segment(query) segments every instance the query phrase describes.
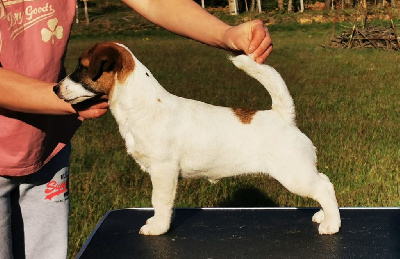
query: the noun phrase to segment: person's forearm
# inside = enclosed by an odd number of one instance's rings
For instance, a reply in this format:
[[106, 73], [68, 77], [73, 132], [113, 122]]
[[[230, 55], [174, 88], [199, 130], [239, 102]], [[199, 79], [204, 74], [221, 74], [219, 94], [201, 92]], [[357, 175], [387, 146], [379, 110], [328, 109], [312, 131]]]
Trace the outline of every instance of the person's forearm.
[[180, 35], [185, 36], [212, 46], [226, 48], [223, 38], [225, 31], [231, 27], [207, 12], [192, 0], [121, 0], [124, 2], [147, 19], [154, 23], [155, 23], [164, 28]]
[[55, 95], [52, 89], [52, 84], [33, 79], [11, 71], [1, 68], [0, 69], [0, 107], [21, 112], [43, 114], [52, 114], [63, 115], [75, 113], [75, 111], [70, 104], [66, 103]]

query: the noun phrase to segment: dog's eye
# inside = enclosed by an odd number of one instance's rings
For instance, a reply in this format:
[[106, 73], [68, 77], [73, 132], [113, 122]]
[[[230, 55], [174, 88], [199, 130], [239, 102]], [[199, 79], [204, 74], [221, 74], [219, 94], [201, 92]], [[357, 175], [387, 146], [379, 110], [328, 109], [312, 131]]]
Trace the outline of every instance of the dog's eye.
[[88, 68], [84, 66], [80, 63], [79, 62], [75, 70], [84, 71], [82, 70], [87, 70]]

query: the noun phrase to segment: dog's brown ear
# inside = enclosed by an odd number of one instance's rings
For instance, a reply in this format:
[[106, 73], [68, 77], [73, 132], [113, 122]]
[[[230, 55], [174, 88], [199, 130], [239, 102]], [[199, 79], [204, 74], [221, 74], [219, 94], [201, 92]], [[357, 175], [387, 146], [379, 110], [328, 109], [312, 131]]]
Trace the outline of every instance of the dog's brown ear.
[[112, 47], [108, 47], [106, 48], [99, 48], [95, 50], [91, 57], [88, 70], [88, 74], [91, 79], [95, 81], [105, 72], [116, 71], [121, 70], [122, 67], [121, 56], [119, 51]]

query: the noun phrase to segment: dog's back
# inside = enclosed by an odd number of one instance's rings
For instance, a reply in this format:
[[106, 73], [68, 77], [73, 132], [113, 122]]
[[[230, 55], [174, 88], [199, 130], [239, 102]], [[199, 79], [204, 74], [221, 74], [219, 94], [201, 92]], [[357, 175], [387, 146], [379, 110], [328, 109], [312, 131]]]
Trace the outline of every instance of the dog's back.
[[245, 72], [249, 75], [257, 80], [264, 86], [271, 96], [272, 102], [272, 110], [278, 112], [289, 124], [294, 124], [295, 112], [293, 100], [289, 92], [285, 83], [279, 73], [273, 68], [267, 65], [262, 65], [258, 64], [254, 61], [248, 56], [244, 55], [240, 55], [238, 56], [230, 58], [234, 65]]

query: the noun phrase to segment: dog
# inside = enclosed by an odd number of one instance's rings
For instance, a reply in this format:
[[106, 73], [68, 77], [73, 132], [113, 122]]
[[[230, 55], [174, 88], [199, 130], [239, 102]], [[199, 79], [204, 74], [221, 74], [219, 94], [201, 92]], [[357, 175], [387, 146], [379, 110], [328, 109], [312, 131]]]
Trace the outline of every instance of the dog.
[[106, 42], [97, 44], [85, 51], [80, 57], [76, 70], [54, 87], [54, 92], [68, 103], [77, 104], [105, 94], [109, 99], [109, 107], [119, 126], [119, 130], [126, 143], [127, 152], [132, 156], [142, 169], [150, 174], [153, 188], [152, 199], [154, 214], [139, 231], [142, 235], [158, 235], [166, 233], [170, 226], [178, 178], [206, 178], [213, 181], [226, 177], [254, 173], [265, 173], [276, 179], [286, 188], [293, 193], [311, 198], [320, 203], [321, 208], [311, 219], [320, 224], [318, 229], [320, 234], [333, 234], [339, 231], [341, 220], [334, 188], [327, 176], [317, 171], [316, 164], [316, 151], [311, 141], [296, 127], [294, 103], [285, 83], [278, 72], [268, 65], [259, 65], [246, 55], [231, 57], [233, 64], [261, 83], [272, 97], [272, 110], [256, 111], [215, 106], [198, 101], [175, 96], [164, 89], [145, 66], [137, 59], [127, 47], [119, 43]]

